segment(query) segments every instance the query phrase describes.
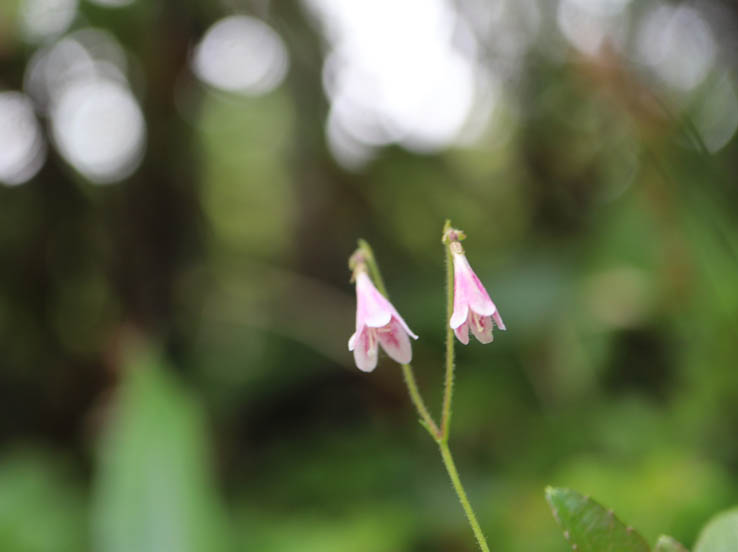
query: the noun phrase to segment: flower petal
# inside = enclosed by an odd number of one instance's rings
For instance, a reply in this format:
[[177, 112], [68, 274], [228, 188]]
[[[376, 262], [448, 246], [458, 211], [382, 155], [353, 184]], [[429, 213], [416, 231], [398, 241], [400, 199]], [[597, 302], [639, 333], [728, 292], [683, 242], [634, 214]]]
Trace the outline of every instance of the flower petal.
[[410, 341], [407, 333], [401, 323], [394, 317], [390, 323], [386, 326], [377, 330], [378, 339], [384, 350], [392, 359], [401, 364], [406, 364], [410, 362], [412, 358], [412, 353]]
[[469, 342], [469, 337], [468, 333], [469, 327], [467, 320], [463, 323], [454, 330], [457, 337], [462, 344], [467, 345]]
[[480, 316], [476, 313], [472, 311], [470, 315], [469, 325], [471, 326], [471, 331], [480, 343], [485, 344], [493, 341], [493, 328], [491, 316]]
[[456, 329], [466, 322], [469, 312], [469, 308], [467, 304], [462, 300], [456, 301], [455, 299], [454, 304], [454, 310], [450, 319], [449, 324], [452, 329]]
[[456, 257], [454, 255], [454, 287], [453, 310], [449, 323], [451, 328], [455, 329], [462, 325], [468, 318], [468, 304], [466, 296], [466, 289], [468, 285], [467, 281], [457, 268]]
[[399, 314], [394, 307], [390, 304], [392, 308], [393, 314], [392, 318], [397, 320], [402, 327], [409, 336], [416, 340], [418, 339], [418, 336], [412, 332], [404, 320]]
[[378, 346], [376, 334], [376, 330], [371, 328], [366, 328], [359, 334], [354, 352], [354, 356], [357, 367], [364, 372], [370, 372], [374, 370], [377, 364], [377, 358]]
[[358, 332], [354, 332], [349, 339], [348, 344], [348, 349], [349, 351], [353, 351], [355, 346], [357, 335]]
[[491, 315], [496, 311], [496, 307], [490, 298], [486, 290], [472, 269], [466, 257], [463, 253], [453, 253], [454, 269], [454, 280], [455, 290], [461, 290], [466, 302], [472, 310], [483, 316], [487, 316]]
[[387, 299], [378, 291], [365, 272], [358, 273], [356, 284], [357, 304], [357, 315], [356, 319], [357, 331], [363, 324], [373, 328], [382, 327], [388, 324], [392, 317], [394, 309]]
[[496, 311], [492, 316], [498, 328], [502, 330], [506, 330], [506, 327], [499, 314], [499, 311]]

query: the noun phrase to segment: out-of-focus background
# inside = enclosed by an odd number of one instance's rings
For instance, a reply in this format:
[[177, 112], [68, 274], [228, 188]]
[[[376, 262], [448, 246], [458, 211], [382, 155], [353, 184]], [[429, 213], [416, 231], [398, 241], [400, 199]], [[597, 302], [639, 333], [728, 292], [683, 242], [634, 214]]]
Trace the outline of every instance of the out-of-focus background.
[[738, 5], [733, 0], [669, 1], [645, 0], [304, 0], [1, 0], [0, 5], [0, 549], [5, 552], [472, 551], [475, 545], [432, 442], [417, 423], [396, 365], [384, 358], [373, 374], [359, 373], [345, 344], [354, 327], [354, 298], [346, 262], [359, 236], [373, 244], [395, 304], [420, 338], [414, 345], [414, 364], [422, 390], [435, 413], [440, 405], [445, 305], [441, 227], [446, 216], [467, 232], [466, 252], [509, 326], [492, 345], [460, 347], [452, 444], [460, 470], [494, 551], [567, 551], [542, 495], [545, 484], [570, 486], [612, 507], [651, 541], [666, 531], [689, 545], [710, 514], [738, 502]]

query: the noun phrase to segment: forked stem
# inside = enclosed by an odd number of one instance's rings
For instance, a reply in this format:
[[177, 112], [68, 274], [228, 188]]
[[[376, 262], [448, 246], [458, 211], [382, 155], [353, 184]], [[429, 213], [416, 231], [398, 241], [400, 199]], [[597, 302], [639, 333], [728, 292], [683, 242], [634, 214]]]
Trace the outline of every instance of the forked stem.
[[[427, 430], [438, 445], [443, 462], [455, 491], [480, 548], [484, 552], [489, 552], [488, 544], [462, 484], [448, 445], [452, 407], [454, 376], [454, 335], [449, 323], [453, 308], [453, 263], [449, 245], [446, 243], [447, 285], [446, 350], [446, 370], [441, 423], [440, 429], [427, 408], [417, 385], [412, 367], [408, 364], [402, 365], [404, 379], [411, 399], [421, 419], [421, 423]], [[388, 293], [372, 250], [366, 240], [359, 240], [359, 248], [352, 258], [353, 262], [365, 264], [378, 290], [387, 298]], [[449, 219], [444, 227], [444, 237], [451, 228]]]

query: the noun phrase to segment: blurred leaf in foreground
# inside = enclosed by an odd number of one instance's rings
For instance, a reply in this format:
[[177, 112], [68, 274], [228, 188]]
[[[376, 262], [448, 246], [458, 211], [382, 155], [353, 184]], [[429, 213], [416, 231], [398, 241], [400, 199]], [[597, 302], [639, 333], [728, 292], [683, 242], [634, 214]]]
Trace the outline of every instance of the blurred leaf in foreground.
[[736, 508], [719, 514], [711, 519], [701, 532], [696, 545], [693, 552], [734, 552], [738, 550], [738, 508]]
[[649, 552], [650, 548], [643, 538], [631, 528], [626, 526], [616, 518], [613, 512], [607, 510], [589, 498], [568, 489], [548, 487], [545, 492], [554, 516], [564, 532], [564, 536], [571, 545], [576, 547], [577, 552], [601, 552], [607, 550], [622, 552]]
[[136, 354], [125, 366], [125, 376], [116, 396], [111, 419], [102, 443], [99, 470], [97, 475], [93, 516], [94, 549], [103, 552], [160, 552], [169, 550], [180, 552], [216, 552], [226, 549], [226, 523], [211, 476], [207, 453], [208, 449], [202, 409], [152, 354]]

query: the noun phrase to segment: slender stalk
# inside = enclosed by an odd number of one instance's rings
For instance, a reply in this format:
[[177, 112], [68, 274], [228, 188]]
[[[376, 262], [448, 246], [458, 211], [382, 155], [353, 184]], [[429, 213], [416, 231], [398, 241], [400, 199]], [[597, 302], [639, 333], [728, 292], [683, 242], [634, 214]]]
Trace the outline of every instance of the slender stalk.
[[387, 290], [372, 249], [368, 242], [360, 238], [358, 242], [360, 249], [364, 252], [365, 261], [373, 281], [375, 285], [378, 289], [385, 297], [389, 298]]
[[[481, 550], [485, 552], [489, 552], [489, 547], [461, 482], [448, 443], [452, 410], [455, 361], [454, 344], [454, 333], [450, 326], [450, 320], [453, 312], [454, 294], [454, 272], [451, 242], [457, 239], [463, 239], [463, 233], [452, 229], [450, 219], [446, 220], [443, 231], [443, 240], [446, 257], [446, 279], [447, 301], [446, 332], [446, 371], [441, 423], [441, 431], [438, 443], [443, 461], [455, 491]], [[449, 234], [452, 230], [456, 236], [452, 239]]]
[[[447, 285], [448, 299], [447, 303], [446, 368], [446, 375], [443, 404], [442, 423], [440, 430], [428, 410], [418, 388], [412, 367], [408, 364], [402, 365], [403, 375], [411, 399], [421, 419], [421, 423], [428, 431], [439, 447], [442, 459], [452, 484], [477, 541], [482, 552], [489, 552], [489, 547], [462, 484], [448, 445], [448, 439], [450, 431], [451, 405], [453, 394], [454, 370], [454, 349], [453, 332], [448, 325], [453, 309], [453, 265], [450, 250], [447, 244], [446, 248], [447, 266]], [[370, 246], [365, 240], [359, 240], [359, 247], [363, 255], [363, 259], [377, 288], [384, 296], [388, 298], [387, 290]], [[448, 219], [444, 228], [444, 233], [451, 227]]]
[[402, 367], [404, 378], [406, 384], [412, 401], [421, 418], [421, 423], [429, 432], [435, 441], [439, 442], [441, 433], [426, 406], [418, 389], [415, 379], [412, 367], [408, 364], [404, 364]]
[[[446, 269], [447, 307], [446, 324], [446, 366], [444, 392], [441, 423], [441, 437], [444, 442], [448, 441], [452, 411], [453, 388], [454, 382], [454, 335], [449, 323], [453, 310], [454, 289], [453, 288], [454, 276], [453, 261], [449, 245], [445, 243]], [[451, 227], [450, 220], [446, 220], [444, 227], [444, 236]]]
[[489, 552], [490, 550], [486, 540], [460, 480], [454, 461], [448, 446], [447, 442], [444, 440], [439, 442], [439, 446], [444, 464], [448, 473], [455, 491], [457, 495], [480, 548], [484, 552]]

